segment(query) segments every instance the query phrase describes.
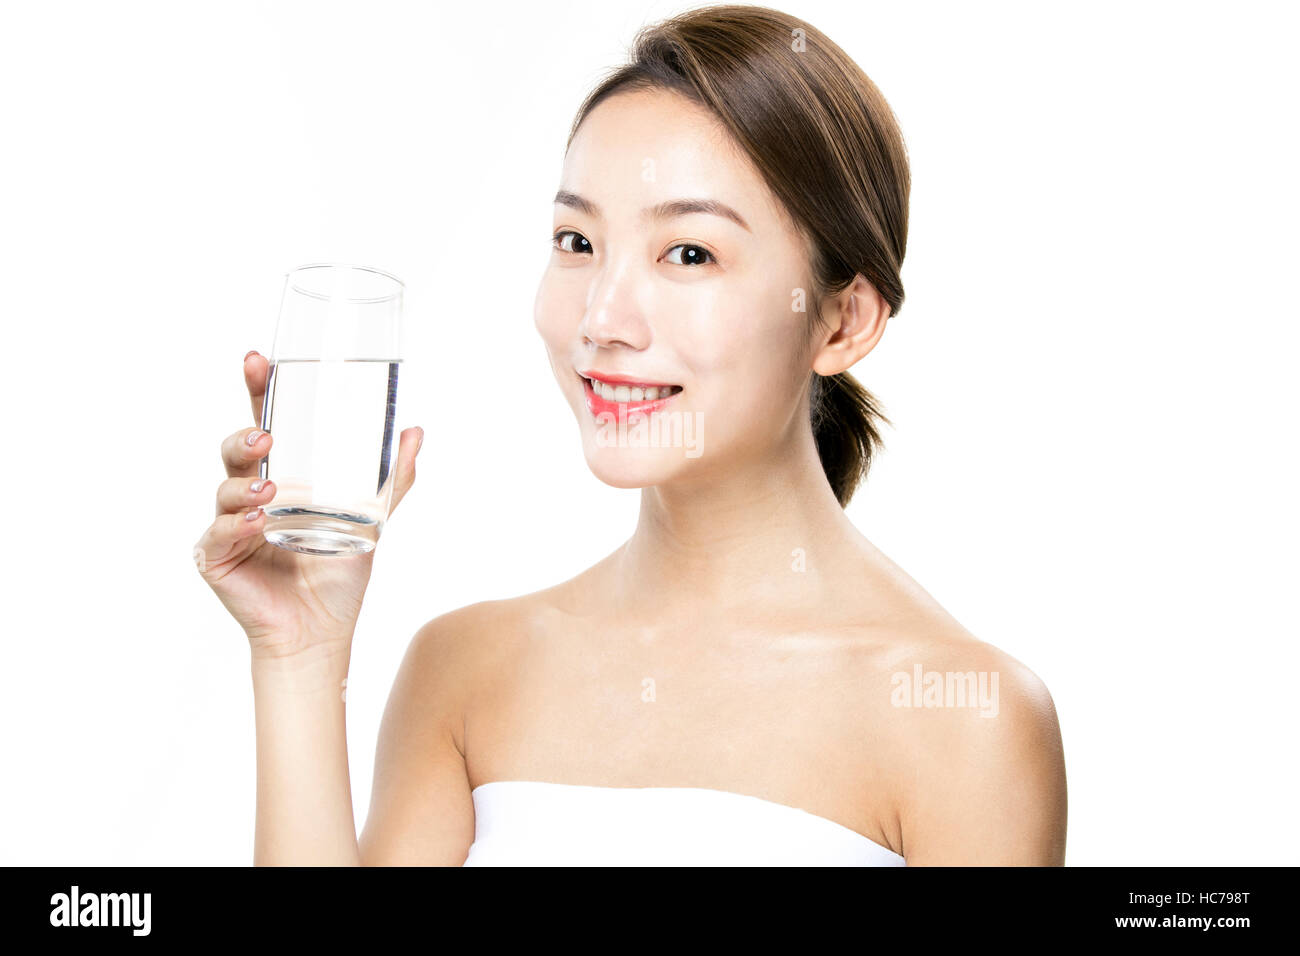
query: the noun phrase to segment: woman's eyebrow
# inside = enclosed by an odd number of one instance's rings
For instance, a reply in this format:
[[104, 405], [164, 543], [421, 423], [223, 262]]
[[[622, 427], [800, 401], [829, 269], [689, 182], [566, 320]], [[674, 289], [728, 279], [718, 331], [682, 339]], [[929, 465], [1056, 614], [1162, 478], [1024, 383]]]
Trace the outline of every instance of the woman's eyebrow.
[[602, 218], [598, 207], [593, 203], [575, 193], [560, 188], [555, 197], [554, 203], [570, 207], [594, 218]]
[[[715, 215], [731, 220], [747, 231], [752, 231], [742, 216], [731, 207], [719, 201], [711, 199], [677, 199], [663, 202], [643, 210], [642, 216], [662, 220], [695, 213]], [[557, 192], [554, 202], [577, 210], [594, 218], [601, 218], [602, 214], [596, 204], [575, 193], [562, 189]]]

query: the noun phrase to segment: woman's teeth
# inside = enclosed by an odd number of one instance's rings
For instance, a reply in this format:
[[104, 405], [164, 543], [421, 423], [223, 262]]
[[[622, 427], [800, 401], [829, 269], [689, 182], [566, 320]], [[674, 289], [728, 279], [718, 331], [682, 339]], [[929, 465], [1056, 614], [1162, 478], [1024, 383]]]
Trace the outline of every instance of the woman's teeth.
[[595, 379], [588, 379], [594, 393], [607, 401], [621, 403], [654, 400], [668, 397], [682, 390], [680, 386], [656, 386], [644, 387], [621, 385], [611, 385]]

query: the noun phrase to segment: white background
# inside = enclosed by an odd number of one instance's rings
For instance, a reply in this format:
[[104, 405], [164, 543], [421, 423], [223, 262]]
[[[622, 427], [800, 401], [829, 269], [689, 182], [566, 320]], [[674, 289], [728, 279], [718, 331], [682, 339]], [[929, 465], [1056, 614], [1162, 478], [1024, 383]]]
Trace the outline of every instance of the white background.
[[[252, 422], [239, 365], [248, 348], [269, 351], [283, 271], [303, 262], [341, 259], [379, 266], [407, 280], [409, 329], [399, 425], [427, 429], [419, 480], [384, 535], [353, 651], [348, 700], [349, 744], [358, 827], [365, 820], [377, 727], [401, 653], [420, 624], [453, 607], [542, 588], [579, 572], [622, 542], [634, 527], [637, 493], [606, 488], [585, 469], [573, 418], [554, 383], [531, 318], [568, 126], [583, 94], [622, 57], [639, 25], [685, 8], [646, 2], [428, 4], [425, 3], [6, 4], [0, 31], [0, 287], [5, 347], [4, 575], [0, 862], [45, 864], [249, 864], [252, 854], [255, 773], [252, 699], [245, 638], [195, 571], [190, 549], [212, 517], [222, 437]], [[1070, 864], [1295, 864], [1297, 623], [1295, 363], [1298, 354], [1295, 16], [1284, 4], [790, 2], [781, 7], [817, 25], [865, 67], [900, 116], [914, 174], [904, 307], [877, 349], [855, 369], [893, 418], [886, 451], [848, 511], [858, 526], [976, 634], [1027, 663], [1054, 693], [1068, 758]]]

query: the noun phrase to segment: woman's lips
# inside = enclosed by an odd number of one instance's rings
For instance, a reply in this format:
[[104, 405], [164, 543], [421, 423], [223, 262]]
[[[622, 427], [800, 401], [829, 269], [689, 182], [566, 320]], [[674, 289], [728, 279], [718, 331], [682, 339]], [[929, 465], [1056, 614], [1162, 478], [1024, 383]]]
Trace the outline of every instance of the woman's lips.
[[[605, 413], [616, 418], [638, 414], [647, 415], [661, 409], [681, 392], [681, 387], [673, 385], [650, 385], [615, 376], [603, 377], [580, 375], [587, 407], [590, 413], [597, 417]], [[614, 398], [610, 399], [605, 397], [606, 390], [613, 390]], [[654, 394], [655, 390], [660, 394], [655, 398], [645, 398], [646, 393]], [[618, 400], [626, 395], [625, 401]], [[644, 397], [635, 398], [638, 393]]]

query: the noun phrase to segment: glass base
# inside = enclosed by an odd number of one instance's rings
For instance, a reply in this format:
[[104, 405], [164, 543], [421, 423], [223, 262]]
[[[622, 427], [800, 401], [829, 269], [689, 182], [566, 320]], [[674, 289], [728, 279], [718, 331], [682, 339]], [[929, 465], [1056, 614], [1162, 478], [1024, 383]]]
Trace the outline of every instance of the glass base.
[[369, 516], [327, 509], [298, 507], [266, 509], [267, 519], [264, 535], [267, 541], [280, 548], [301, 553], [324, 555], [342, 555], [366, 553], [374, 549], [383, 524]]

